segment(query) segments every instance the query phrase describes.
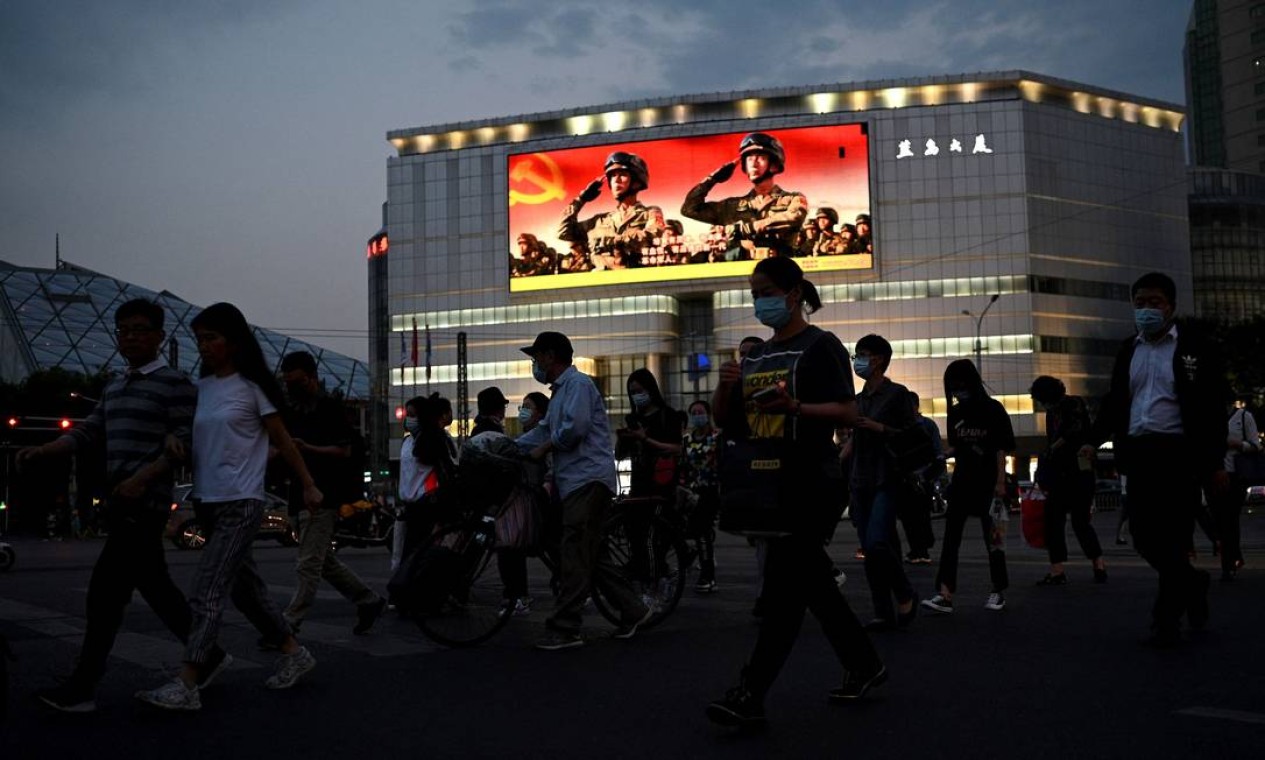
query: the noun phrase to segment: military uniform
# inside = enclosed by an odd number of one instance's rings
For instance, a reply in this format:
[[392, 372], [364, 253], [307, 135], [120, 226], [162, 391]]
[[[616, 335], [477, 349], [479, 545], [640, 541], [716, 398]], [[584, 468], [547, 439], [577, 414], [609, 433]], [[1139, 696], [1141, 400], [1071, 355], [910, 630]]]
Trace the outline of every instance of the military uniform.
[[827, 256], [840, 255], [847, 252], [847, 245], [842, 236], [838, 233], [831, 230], [820, 231], [812, 249], [812, 256]]
[[621, 266], [640, 266], [641, 250], [653, 245], [653, 241], [667, 228], [660, 207], [644, 205], [638, 202], [626, 207], [618, 207], [613, 211], [599, 214], [582, 221], [576, 219], [585, 202], [578, 197], [566, 208], [557, 236], [564, 241], [586, 243], [595, 262], [606, 260], [616, 262]]
[[[775, 184], [767, 196], [760, 196], [753, 190], [743, 196], [709, 202], [704, 199], [715, 184], [710, 177], [694, 187], [686, 196], [681, 212], [684, 216], [713, 225], [725, 225], [731, 242], [736, 242], [742, 251], [741, 259], [760, 259], [772, 256], [793, 256], [796, 252], [796, 239], [808, 212], [807, 199], [802, 193], [784, 190]], [[758, 233], [750, 228], [756, 221], [763, 221], [767, 226]]]

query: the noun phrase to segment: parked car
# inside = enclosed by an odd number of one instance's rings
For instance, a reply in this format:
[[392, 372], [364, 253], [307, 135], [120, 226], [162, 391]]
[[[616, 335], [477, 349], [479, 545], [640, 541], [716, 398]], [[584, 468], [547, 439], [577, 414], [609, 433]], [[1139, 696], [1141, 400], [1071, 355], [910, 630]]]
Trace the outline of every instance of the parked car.
[[1245, 504], [1252, 512], [1265, 507], [1265, 486], [1251, 486], [1246, 489]]
[[[206, 532], [197, 522], [191, 498], [192, 485], [185, 484], [175, 488], [165, 535], [177, 548], [185, 550], [197, 550], [204, 547], [206, 540]], [[266, 498], [266, 505], [261, 526], [256, 538], [271, 538], [286, 546], [298, 545], [297, 526], [291, 523], [287, 500], [269, 493]]]

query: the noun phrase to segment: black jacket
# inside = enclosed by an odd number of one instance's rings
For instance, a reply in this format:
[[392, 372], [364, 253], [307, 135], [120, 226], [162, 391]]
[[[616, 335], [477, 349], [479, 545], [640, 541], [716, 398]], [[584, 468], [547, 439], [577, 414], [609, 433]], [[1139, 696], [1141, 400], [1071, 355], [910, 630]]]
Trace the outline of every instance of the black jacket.
[[[1230, 395], [1223, 356], [1218, 346], [1210, 339], [1187, 326], [1179, 324], [1173, 364], [1175, 389], [1181, 412], [1182, 424], [1191, 462], [1201, 478], [1223, 469], [1227, 427], [1225, 407]], [[1121, 345], [1113, 368], [1110, 391], [1104, 399], [1094, 426], [1092, 443], [1113, 439], [1117, 467], [1125, 474], [1145, 468], [1146, 462], [1131, 462], [1128, 441], [1128, 433], [1132, 395], [1130, 388], [1130, 368], [1136, 345], [1136, 338], [1132, 336]]]

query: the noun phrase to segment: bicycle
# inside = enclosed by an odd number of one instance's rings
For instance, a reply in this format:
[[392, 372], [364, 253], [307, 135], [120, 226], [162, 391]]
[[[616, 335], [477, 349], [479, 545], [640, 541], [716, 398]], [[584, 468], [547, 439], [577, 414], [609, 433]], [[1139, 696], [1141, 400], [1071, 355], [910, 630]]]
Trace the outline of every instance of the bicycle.
[[[407, 604], [424, 636], [450, 648], [473, 646], [488, 640], [508, 624], [513, 612], [513, 600], [504, 599], [503, 586], [493, 559], [496, 554], [495, 518], [489, 514], [467, 510], [439, 524], [419, 550], [414, 575], [422, 592]], [[643, 600], [656, 612], [641, 628], [649, 628], [665, 620], [676, 608], [682, 595], [690, 557], [680, 528], [672, 519], [664, 499], [641, 499], [617, 498], [605, 522], [599, 556], [608, 557], [619, 573], [642, 592]], [[598, 612], [614, 625], [621, 625], [620, 612], [603, 596], [600, 584], [595, 584], [591, 596]], [[547, 550], [535, 554], [552, 573], [558, 568]]]

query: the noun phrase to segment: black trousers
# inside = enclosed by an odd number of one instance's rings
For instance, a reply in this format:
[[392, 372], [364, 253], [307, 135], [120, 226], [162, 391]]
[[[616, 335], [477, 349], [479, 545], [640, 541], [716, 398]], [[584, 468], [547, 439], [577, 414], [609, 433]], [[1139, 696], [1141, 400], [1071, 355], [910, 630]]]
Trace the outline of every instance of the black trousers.
[[910, 557], [929, 557], [930, 550], [935, 541], [931, 519], [931, 494], [910, 486], [899, 486], [895, 492], [895, 497], [898, 501], [897, 514], [904, 529]]
[[806, 611], [813, 612], [845, 672], [867, 676], [876, 673], [883, 664], [862, 626], [834, 581], [831, 562], [818, 535], [800, 536], [769, 538], [762, 597], [765, 610], [756, 645], [744, 673], [744, 683], [755, 697], [762, 699], [782, 668], [799, 634]]
[[999, 593], [1008, 589], [1009, 581], [1004, 549], [992, 545], [994, 523], [988, 512], [992, 497], [988, 493], [969, 496], [951, 496], [945, 518], [945, 534], [943, 538], [936, 582], [937, 592], [942, 585], [955, 594], [960, 548], [966, 522], [973, 515], [980, 521], [983, 542], [988, 555], [992, 590]]
[[1067, 473], [1048, 489], [1044, 509], [1044, 522], [1047, 553], [1051, 564], [1061, 564], [1068, 559], [1068, 548], [1066, 536], [1066, 521], [1070, 517], [1074, 533], [1086, 557], [1092, 561], [1102, 556], [1102, 549], [1097, 534], [1091, 523], [1091, 515], [1094, 492], [1094, 481], [1092, 473]]
[[87, 596], [85, 633], [78, 664], [73, 677], [87, 686], [94, 687], [104, 675], [108, 658], [134, 591], [138, 592], [171, 632], [183, 642], [187, 641], [191, 624], [191, 613], [185, 596], [172, 580], [165, 561], [162, 534], [168, 516], [164, 505], [146, 505], [127, 510], [130, 514], [116, 514], [109, 520], [109, 535], [93, 569]]
[[1177, 435], [1150, 435], [1129, 438], [1130, 460], [1140, 464], [1128, 473], [1130, 528], [1136, 550], [1158, 573], [1158, 590], [1152, 613], [1155, 630], [1172, 631], [1179, 627], [1181, 618], [1193, 602], [1199, 601], [1206, 592], [1207, 574], [1192, 567], [1188, 555], [1193, 533], [1195, 514], [1201, 499], [1198, 475], [1191, 469], [1192, 458], [1185, 437]]
[[1236, 570], [1239, 562], [1243, 560], [1241, 544], [1241, 510], [1245, 498], [1246, 484], [1231, 473], [1231, 485], [1228, 493], [1210, 498], [1221, 544], [1221, 564], [1223, 571], [1232, 572]]

